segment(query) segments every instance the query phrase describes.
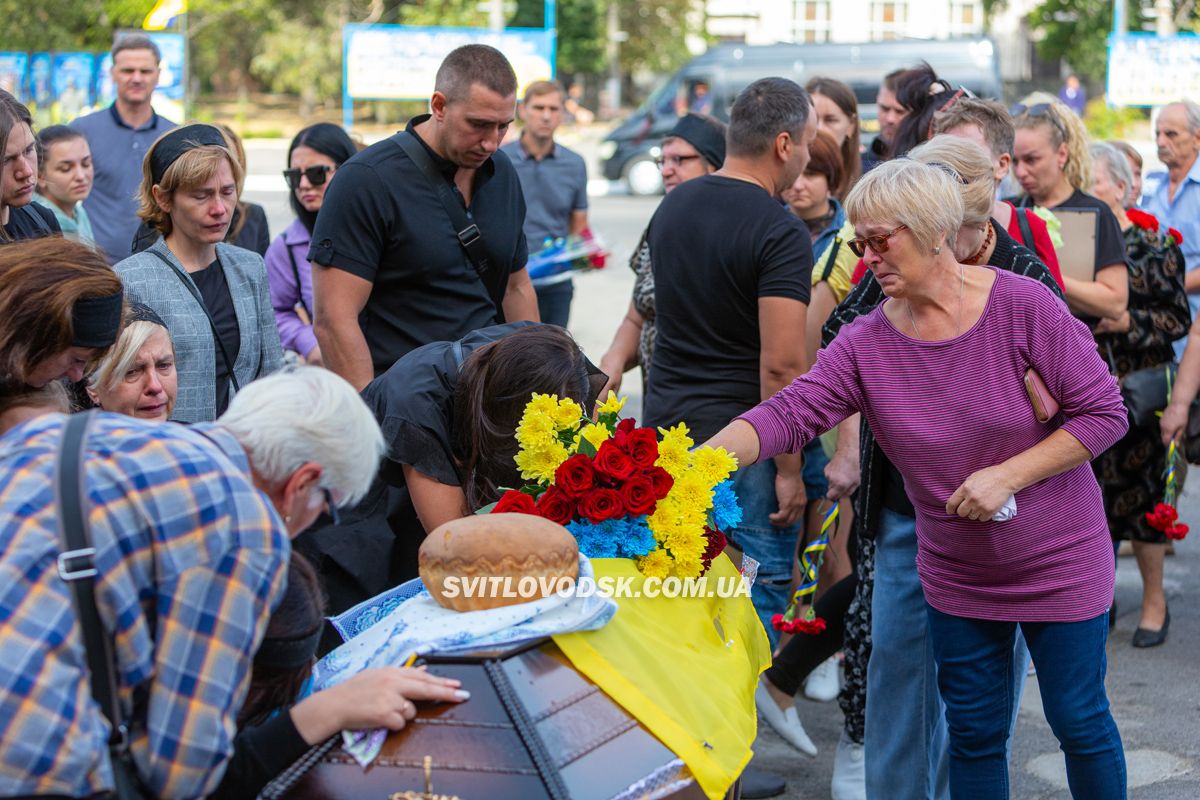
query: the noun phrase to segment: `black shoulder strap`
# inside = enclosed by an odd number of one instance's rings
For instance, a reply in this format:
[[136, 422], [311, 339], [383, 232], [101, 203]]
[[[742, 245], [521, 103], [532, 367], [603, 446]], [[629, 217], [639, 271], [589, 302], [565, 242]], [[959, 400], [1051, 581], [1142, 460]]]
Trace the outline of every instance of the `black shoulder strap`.
[[434, 191], [445, 211], [460, 243], [467, 257], [496, 308], [499, 322], [503, 322], [503, 289], [498, 290], [487, 282], [491, 269], [480, 229], [471, 220], [469, 213], [443, 177], [439, 174], [424, 147], [414, 136], [406, 131], [400, 131], [391, 138], [411, 159]]
[[297, 291], [297, 295], [300, 304], [309, 319], [310, 323], [313, 321], [313, 315], [311, 310], [304, 301], [301, 281], [297, 263], [294, 256], [292, 246], [284, 239], [283, 243], [288, 255], [294, 277], [296, 282]]
[[1031, 251], [1037, 253], [1036, 245], [1028, 218], [1028, 214], [1033, 212], [1025, 208], [1014, 208], [1013, 212], [1017, 219], [1022, 239], [1025, 246]]
[[240, 385], [234, 370], [233, 360], [229, 356], [212, 316], [194, 282], [159, 251], [152, 249], [146, 251], [156, 256], [167, 265], [193, 297], [204, 312], [209, 323], [219, 353], [226, 367], [234, 392], [240, 391]]
[[91, 680], [92, 695], [111, 724], [110, 744], [125, 741], [127, 730], [118, 705], [116, 680], [111, 640], [104, 628], [95, 599], [95, 551], [88, 528], [84, 454], [89, 429], [96, 413], [89, 411], [71, 415], [65, 424], [57, 463], [56, 496], [63, 545], [63, 549], [56, 562], [59, 577], [70, 585], [82, 634]]
[[842, 239], [840, 233], [835, 235], [832, 243], [829, 249], [823, 272], [816, 282], [828, 281], [836, 262], [842, 243]]

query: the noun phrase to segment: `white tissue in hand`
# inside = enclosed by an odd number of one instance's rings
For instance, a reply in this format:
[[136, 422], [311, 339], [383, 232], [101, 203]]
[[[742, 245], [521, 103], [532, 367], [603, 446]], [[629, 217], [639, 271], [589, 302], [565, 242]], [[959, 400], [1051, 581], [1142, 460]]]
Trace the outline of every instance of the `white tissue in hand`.
[[1002, 506], [992, 517], [992, 521], [1001, 522], [1010, 520], [1016, 516], [1017, 511], [1015, 495], [1010, 495]]

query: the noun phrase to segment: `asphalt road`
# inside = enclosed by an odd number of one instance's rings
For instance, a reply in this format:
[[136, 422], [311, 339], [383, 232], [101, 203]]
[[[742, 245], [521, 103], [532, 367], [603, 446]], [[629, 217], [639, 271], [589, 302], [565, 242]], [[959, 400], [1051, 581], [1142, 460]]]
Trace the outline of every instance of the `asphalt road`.
[[[1158, 649], [1136, 650], [1129, 643], [1139, 617], [1140, 579], [1132, 556], [1119, 558], [1117, 577], [1118, 622], [1108, 644], [1108, 691], [1128, 759], [1130, 797], [1139, 800], [1197, 800], [1200, 796], [1200, 611], [1200, 547], [1193, 532], [1166, 561], [1165, 584], [1173, 612], [1169, 641]], [[591, 197], [591, 224], [613, 252], [606, 269], [576, 277], [576, 293], [569, 328], [589, 356], [598, 363], [627, 307], [633, 278], [627, 262], [658, 200], [606, 195]], [[836, 703], [812, 703], [801, 696], [797, 703], [804, 726], [821, 751], [814, 760], [797, 752], [768, 729], [759, 732], [754, 763], [786, 776], [789, 786], [784, 797], [792, 800], [828, 798], [834, 752], [843, 720]], [[1027, 685], [1011, 758], [1012, 797], [1018, 800], [1058, 800], [1069, 797], [1061, 753], [1043, 717], [1035, 677]], [[287, 142], [253, 141], [247, 144], [250, 166], [246, 198], [265, 206], [273, 235], [290, 222], [286, 190], [279, 172], [284, 166]], [[1200, 479], [1193, 479], [1179, 505], [1183, 519], [1196, 530], [1200, 528]], [[630, 397], [626, 413], [640, 413], [641, 380], [636, 371], [627, 374], [622, 391]]]

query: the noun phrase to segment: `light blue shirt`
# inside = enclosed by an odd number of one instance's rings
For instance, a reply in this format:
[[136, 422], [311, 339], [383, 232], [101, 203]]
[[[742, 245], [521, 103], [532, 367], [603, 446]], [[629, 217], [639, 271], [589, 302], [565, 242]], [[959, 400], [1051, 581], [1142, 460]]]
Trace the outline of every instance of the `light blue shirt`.
[[90, 219], [81, 201], [76, 203], [73, 214], [68, 214], [49, 199], [35, 192], [33, 201], [50, 210], [55, 216], [65, 237], [95, 247], [95, 239]]
[[[1200, 267], [1200, 158], [1198, 158], [1176, 191], [1173, 201], [1168, 200], [1170, 180], [1165, 176], [1154, 192], [1145, 198], [1144, 209], [1158, 218], [1164, 234], [1167, 227], [1175, 228], [1182, 234], [1183, 240], [1181, 247], [1188, 273]], [[1188, 298], [1194, 320], [1200, 310], [1200, 293], [1189, 293]], [[1176, 355], [1181, 356], [1187, 341], [1186, 337], [1175, 342]]]

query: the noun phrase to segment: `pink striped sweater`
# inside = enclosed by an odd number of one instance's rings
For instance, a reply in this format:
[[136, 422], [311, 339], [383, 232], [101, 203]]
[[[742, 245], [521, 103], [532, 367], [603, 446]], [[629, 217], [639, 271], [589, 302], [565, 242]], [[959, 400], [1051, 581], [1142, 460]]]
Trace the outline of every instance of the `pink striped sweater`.
[[[800, 450], [805, 443], [858, 410], [865, 414], [884, 452], [901, 472], [917, 514], [918, 570], [928, 603], [943, 613], [979, 619], [1027, 621], [1079, 621], [1100, 615], [1111, 603], [1114, 581], [1113, 555], [1100, 490], [1087, 463], [1023, 489], [1016, 494], [1017, 516], [1008, 522], [975, 522], [946, 514], [945, 503], [962, 481], [975, 471], [998, 464], [1038, 443], [1060, 427], [1075, 436], [1094, 457], [1118, 441], [1127, 429], [1127, 417], [1116, 382], [1099, 356], [1092, 335], [1044, 285], [998, 269], [983, 315], [971, 329], [950, 340], [927, 342], [904, 335], [884, 316], [883, 305], [843, 329], [809, 372], [741, 417], [757, 429], [763, 459]], [[1023, 385], [1024, 371], [1032, 365], [1063, 409], [1059, 417], [1046, 424], [1037, 423]]]

